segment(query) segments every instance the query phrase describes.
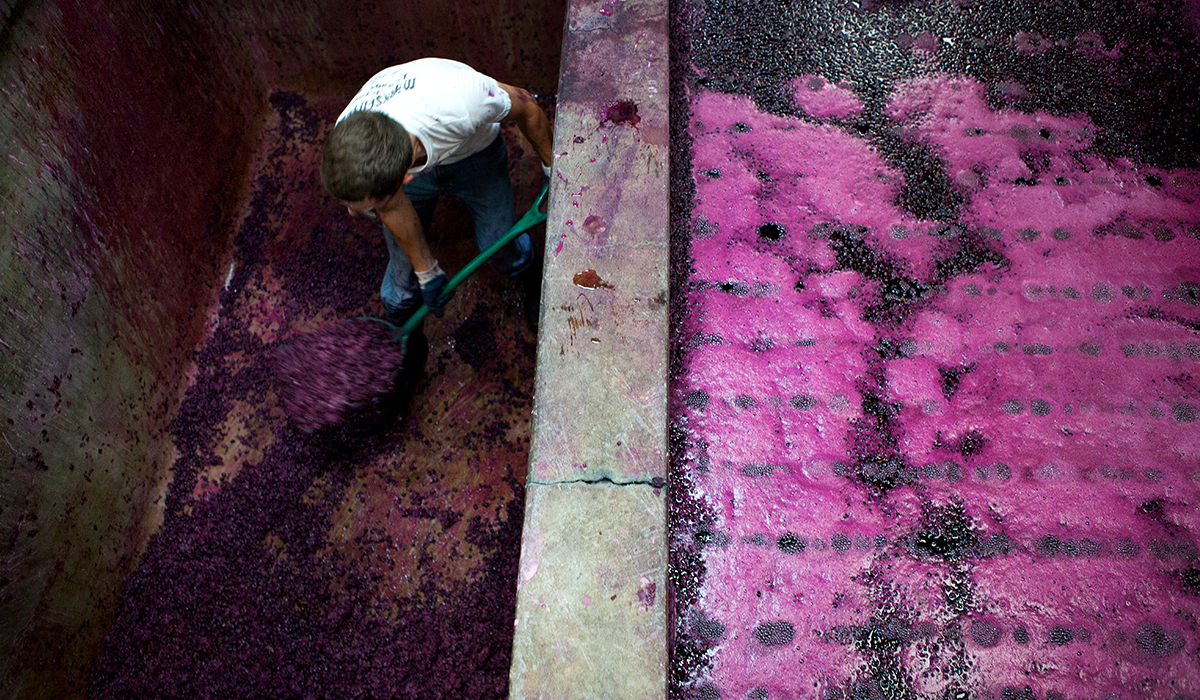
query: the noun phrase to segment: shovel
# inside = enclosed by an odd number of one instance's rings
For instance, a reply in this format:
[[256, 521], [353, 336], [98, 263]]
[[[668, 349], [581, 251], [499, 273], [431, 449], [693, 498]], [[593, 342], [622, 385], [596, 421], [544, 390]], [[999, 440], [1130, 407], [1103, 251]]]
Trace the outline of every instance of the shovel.
[[[498, 251], [513, 241], [524, 232], [547, 219], [547, 214], [540, 211], [541, 207], [548, 195], [549, 183], [547, 183], [535, 201], [523, 216], [503, 236], [473, 259], [449, 280], [443, 289], [441, 297], [446, 297]], [[402, 352], [406, 352], [408, 339], [429, 313], [429, 306], [422, 305], [403, 325], [399, 326], [378, 317], [360, 317], [359, 320], [373, 321], [385, 324], [392, 330], [395, 339], [401, 343]]]
[[[430, 311], [423, 304], [401, 327], [381, 318], [364, 317], [336, 322], [313, 334], [282, 345], [276, 352], [275, 365], [285, 410], [295, 423], [307, 432], [342, 424], [350, 417], [382, 412], [385, 407], [385, 397], [393, 393], [405, 369], [409, 338]], [[546, 220], [547, 215], [539, 211], [548, 194], [548, 183], [525, 215], [496, 242], [483, 251], [448, 281], [442, 292], [443, 299], [497, 252], [533, 226]], [[365, 327], [356, 326], [361, 320], [382, 324], [387, 328], [378, 328], [378, 332], [364, 332]]]

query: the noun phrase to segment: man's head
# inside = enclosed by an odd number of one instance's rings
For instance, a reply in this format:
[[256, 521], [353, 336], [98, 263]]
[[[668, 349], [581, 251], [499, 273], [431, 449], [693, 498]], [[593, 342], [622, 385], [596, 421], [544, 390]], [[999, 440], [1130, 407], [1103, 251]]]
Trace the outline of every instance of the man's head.
[[331, 131], [327, 140], [320, 168], [321, 179], [327, 190], [336, 198], [345, 202], [357, 202], [368, 199], [385, 199], [396, 193], [402, 185], [413, 160], [413, 145], [409, 134], [400, 123], [381, 113], [369, 111], [356, 111], [346, 116]]

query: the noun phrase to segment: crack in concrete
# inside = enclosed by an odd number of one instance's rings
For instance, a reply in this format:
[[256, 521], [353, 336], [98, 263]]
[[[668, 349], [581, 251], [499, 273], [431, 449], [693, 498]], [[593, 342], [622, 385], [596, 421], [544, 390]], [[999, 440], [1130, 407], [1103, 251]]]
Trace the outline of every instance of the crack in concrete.
[[664, 477], [654, 477], [650, 479], [634, 479], [626, 481], [616, 481], [609, 477], [601, 477], [594, 479], [576, 479], [552, 481], [542, 481], [534, 479], [527, 479], [527, 485], [548, 486], [579, 484], [595, 485], [602, 484], [617, 486], [649, 486], [653, 488], [664, 488], [667, 483]]

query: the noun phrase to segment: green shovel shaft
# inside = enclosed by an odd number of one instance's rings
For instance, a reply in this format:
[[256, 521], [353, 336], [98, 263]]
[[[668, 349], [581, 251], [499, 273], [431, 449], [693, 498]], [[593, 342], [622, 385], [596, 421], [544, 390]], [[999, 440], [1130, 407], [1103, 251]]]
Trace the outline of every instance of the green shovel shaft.
[[[527, 230], [547, 219], [547, 214], [540, 211], [541, 206], [548, 196], [549, 183], [547, 183], [529, 210], [503, 236], [473, 259], [449, 280], [443, 289], [441, 297], [447, 296], [497, 252], [510, 243]], [[410, 335], [429, 313], [429, 307], [423, 304], [400, 328], [401, 341], [405, 343]]]

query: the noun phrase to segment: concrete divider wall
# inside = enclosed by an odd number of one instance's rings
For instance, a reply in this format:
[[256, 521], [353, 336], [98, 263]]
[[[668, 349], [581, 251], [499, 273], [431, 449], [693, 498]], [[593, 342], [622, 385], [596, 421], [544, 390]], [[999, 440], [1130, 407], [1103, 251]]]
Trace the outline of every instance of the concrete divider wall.
[[547, 237], [536, 395], [510, 691], [510, 698], [652, 698], [665, 696], [667, 663], [665, 506], [668, 300], [668, 55], [666, 3], [658, 0], [580, 0], [568, 6], [555, 136], [556, 152]]

